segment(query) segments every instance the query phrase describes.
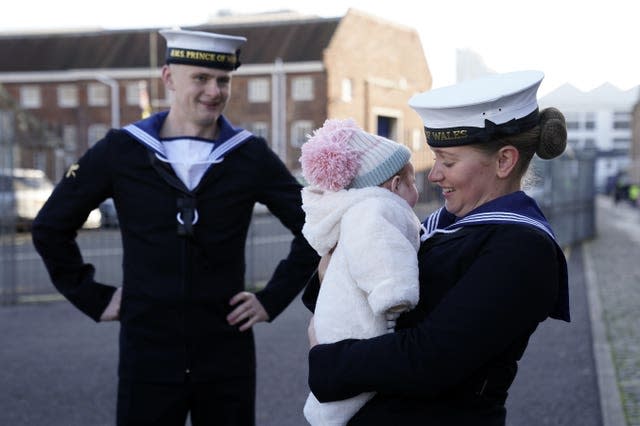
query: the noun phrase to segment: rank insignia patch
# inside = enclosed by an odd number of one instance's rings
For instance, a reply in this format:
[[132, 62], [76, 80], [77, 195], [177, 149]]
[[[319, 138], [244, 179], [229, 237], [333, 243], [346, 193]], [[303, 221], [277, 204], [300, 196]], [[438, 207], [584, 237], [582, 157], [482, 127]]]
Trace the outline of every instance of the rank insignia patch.
[[79, 168], [79, 164], [75, 163], [71, 165], [65, 175], [67, 179], [68, 178], [73, 177], [75, 178], [76, 176], [76, 172]]

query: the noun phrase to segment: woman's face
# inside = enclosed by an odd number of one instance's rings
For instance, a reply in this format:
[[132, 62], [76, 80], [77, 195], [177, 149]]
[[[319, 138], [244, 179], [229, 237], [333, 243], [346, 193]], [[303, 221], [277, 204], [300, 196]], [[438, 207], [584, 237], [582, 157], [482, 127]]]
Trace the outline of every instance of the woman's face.
[[442, 194], [445, 200], [445, 208], [451, 213], [458, 217], [464, 216], [477, 207], [502, 195], [502, 187], [496, 174], [497, 170], [497, 159], [469, 146], [459, 146], [461, 147], [432, 148], [435, 158], [435, 162], [428, 176], [429, 181], [438, 185], [442, 190]]

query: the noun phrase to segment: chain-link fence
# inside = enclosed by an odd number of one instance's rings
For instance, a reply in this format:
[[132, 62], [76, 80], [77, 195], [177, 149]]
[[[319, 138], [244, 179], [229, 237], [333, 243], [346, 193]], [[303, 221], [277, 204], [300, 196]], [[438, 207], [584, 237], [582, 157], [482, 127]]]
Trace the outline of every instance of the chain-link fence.
[[[20, 232], [15, 231], [5, 234], [0, 242], [0, 248], [2, 271], [0, 275], [0, 303], [6, 304], [52, 300], [61, 298], [53, 286], [40, 257], [33, 246], [30, 233], [26, 231]], [[260, 287], [268, 280], [278, 261], [287, 255], [292, 237], [290, 232], [280, 224], [278, 220], [269, 213], [256, 212], [249, 233], [246, 251], [246, 282], [249, 289]], [[111, 227], [95, 229], [84, 229], [79, 231], [77, 239], [85, 262], [93, 264], [96, 269], [95, 279], [100, 282], [118, 286], [122, 284], [122, 255], [121, 238], [118, 228]]]
[[[555, 230], [561, 245], [566, 246], [595, 236], [594, 183], [594, 157], [584, 154], [570, 156], [566, 155], [552, 161], [535, 161], [533, 165], [537, 179], [536, 185], [529, 191], [538, 201]], [[11, 208], [12, 195], [7, 195], [10, 199], [2, 210], [4, 214], [0, 219], [0, 305], [61, 298], [51, 283], [40, 256], [35, 252], [28, 230], [18, 230], [14, 215], [6, 213], [16, 210]], [[292, 236], [275, 218], [263, 209], [257, 207], [248, 237], [246, 252], [246, 280], [248, 288], [260, 287], [267, 281], [278, 261], [287, 254]], [[95, 265], [97, 281], [119, 286], [122, 281], [122, 250], [119, 229], [111, 224], [97, 229], [84, 229], [79, 231], [78, 240], [85, 261]], [[12, 136], [11, 115], [0, 111], [0, 165], [4, 169], [15, 168], [13, 152], [16, 148]], [[420, 204], [415, 210], [422, 219], [440, 204], [439, 190], [426, 182], [425, 175], [421, 175], [422, 186]], [[0, 187], [5, 195], [11, 193], [10, 184], [0, 182]]]
[[[16, 291], [13, 286], [16, 281], [15, 260], [15, 231], [16, 227], [15, 220], [15, 200], [13, 194], [11, 179], [4, 178], [4, 174], [0, 174], [0, 305], [14, 303]], [[11, 170], [13, 166], [13, 125], [14, 121], [12, 112], [0, 109], [0, 171]]]
[[568, 246], [596, 237], [595, 204], [596, 193], [594, 180], [595, 166], [595, 156], [593, 151], [568, 153], [551, 161], [546, 161], [536, 158], [532, 165], [532, 169], [534, 173], [535, 184], [529, 192], [535, 198], [554, 229], [557, 238], [561, 246]]

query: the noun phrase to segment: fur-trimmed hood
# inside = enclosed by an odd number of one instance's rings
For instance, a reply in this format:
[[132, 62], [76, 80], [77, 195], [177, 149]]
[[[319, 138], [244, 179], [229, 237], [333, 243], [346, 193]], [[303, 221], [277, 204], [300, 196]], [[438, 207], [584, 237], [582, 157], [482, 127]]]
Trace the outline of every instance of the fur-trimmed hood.
[[306, 214], [306, 218], [302, 232], [309, 243], [321, 256], [327, 253], [336, 246], [340, 236], [340, 224], [345, 213], [357, 204], [377, 198], [385, 203], [396, 203], [407, 209], [411, 208], [403, 198], [384, 188], [372, 187], [334, 191], [328, 191], [312, 186], [308, 186], [302, 189], [302, 207]]

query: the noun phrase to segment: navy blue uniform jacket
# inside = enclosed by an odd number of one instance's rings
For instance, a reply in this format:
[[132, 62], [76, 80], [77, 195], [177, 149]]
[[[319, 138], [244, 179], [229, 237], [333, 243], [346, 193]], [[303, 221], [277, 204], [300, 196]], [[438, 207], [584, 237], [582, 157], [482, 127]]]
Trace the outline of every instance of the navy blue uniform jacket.
[[[94, 267], [84, 262], [75, 241], [76, 230], [80, 228], [90, 211], [106, 198], [113, 197], [118, 213], [123, 245], [123, 294], [121, 316], [119, 377], [143, 381], [184, 382], [187, 370], [192, 381], [206, 381], [221, 377], [248, 376], [255, 374], [255, 359], [253, 335], [228, 324], [225, 318], [233, 308], [228, 304], [231, 297], [245, 288], [245, 243], [255, 201], [264, 203], [294, 235], [290, 255], [280, 262], [267, 286], [257, 294], [272, 320], [291, 302], [304, 286], [317, 265], [318, 257], [300, 234], [305, 217], [301, 207], [300, 186], [262, 138], [253, 137], [228, 154], [221, 163], [212, 166], [195, 189], [191, 192], [177, 179], [170, 166], [160, 160], [147, 148], [122, 130], [112, 130], [89, 150], [59, 183], [33, 225], [33, 239], [57, 289], [84, 313], [97, 321], [116, 288], [94, 281]], [[199, 215], [193, 236], [179, 236], [177, 230], [178, 199], [188, 198], [195, 206]]]

